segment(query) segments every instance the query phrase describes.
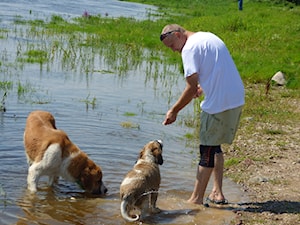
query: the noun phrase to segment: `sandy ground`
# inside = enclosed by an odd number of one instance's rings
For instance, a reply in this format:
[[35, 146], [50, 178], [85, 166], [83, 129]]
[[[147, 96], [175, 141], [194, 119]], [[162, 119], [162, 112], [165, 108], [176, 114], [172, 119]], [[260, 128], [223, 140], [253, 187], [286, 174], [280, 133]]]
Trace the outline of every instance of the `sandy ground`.
[[[282, 98], [282, 89], [277, 90], [272, 90], [271, 94], [274, 101], [267, 101], [275, 107], [286, 107], [287, 111], [291, 111], [294, 116], [284, 116], [278, 120], [270, 118], [270, 120], [262, 122], [256, 119], [257, 114], [249, 117], [244, 115], [239, 131], [233, 144], [229, 146], [225, 146], [225, 160], [232, 159], [238, 159], [238, 163], [225, 168], [225, 175], [231, 178], [242, 186], [244, 191], [249, 195], [251, 201], [241, 205], [242, 209], [236, 208], [236, 219], [231, 223], [236, 225], [247, 224], [258, 224], [271, 225], [275, 224], [284, 225], [293, 225], [300, 224], [300, 99], [297, 97]], [[245, 107], [251, 107], [251, 104]]]

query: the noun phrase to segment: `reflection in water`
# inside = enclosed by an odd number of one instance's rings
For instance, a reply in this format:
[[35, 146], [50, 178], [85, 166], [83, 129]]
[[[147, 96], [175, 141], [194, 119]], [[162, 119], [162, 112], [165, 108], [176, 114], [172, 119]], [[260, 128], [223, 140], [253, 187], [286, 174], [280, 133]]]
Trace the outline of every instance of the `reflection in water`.
[[31, 1], [25, 0], [0, 0], [0, 17], [1, 21], [5, 24], [9, 21], [21, 16], [26, 19], [39, 18], [43, 19], [48, 17], [54, 14], [62, 16], [66, 18], [81, 16], [85, 11], [93, 15], [106, 15], [110, 17], [118, 17], [122, 16], [127, 17], [133, 17], [137, 19], [144, 19], [148, 17], [148, 12], [152, 10], [156, 10], [156, 7], [154, 7], [147, 5], [115, 0], [86, 0], [82, 1], [62, 0], [58, 1], [32, 0]]
[[[33, 195], [25, 191], [23, 198], [19, 199], [17, 203], [23, 210], [23, 214], [15, 224], [30, 224], [35, 220], [34, 224], [127, 224], [120, 215], [119, 211], [120, 203], [118, 196], [110, 196], [107, 198], [88, 198], [83, 195], [85, 194], [76, 194], [71, 196], [67, 195], [63, 195], [57, 190], [46, 189], [39, 192], [39, 195]], [[232, 212], [226, 210], [224, 211], [216, 209], [205, 208], [202, 206], [197, 206], [186, 203], [187, 202], [180, 197], [188, 198], [189, 193], [180, 191], [182, 192], [164, 193], [160, 193], [158, 204], [162, 212], [153, 216], [146, 216], [141, 223], [146, 224], [200, 224], [228, 224], [232, 216]]]
[[18, 201], [18, 205], [22, 208], [24, 213], [24, 218], [20, 219], [18, 223], [27, 221], [35, 221], [38, 223], [53, 224], [53, 222], [57, 223], [58, 222], [64, 224], [86, 224], [86, 216], [92, 215], [96, 213], [98, 203], [97, 199], [89, 199], [65, 196], [63, 196], [57, 191], [52, 191], [51, 189], [47, 189], [42, 191], [39, 191], [39, 195], [33, 195], [27, 191], [24, 195], [24, 197]]

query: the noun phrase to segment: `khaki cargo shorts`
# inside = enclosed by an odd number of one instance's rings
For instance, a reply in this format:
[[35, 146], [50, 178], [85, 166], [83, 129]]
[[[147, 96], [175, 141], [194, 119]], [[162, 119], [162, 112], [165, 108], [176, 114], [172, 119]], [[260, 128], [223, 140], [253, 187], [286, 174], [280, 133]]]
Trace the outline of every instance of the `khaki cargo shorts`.
[[243, 106], [239, 107], [215, 114], [209, 114], [203, 111], [201, 112], [200, 119], [200, 145], [215, 146], [220, 145], [226, 143], [231, 144], [234, 138], [238, 127]]

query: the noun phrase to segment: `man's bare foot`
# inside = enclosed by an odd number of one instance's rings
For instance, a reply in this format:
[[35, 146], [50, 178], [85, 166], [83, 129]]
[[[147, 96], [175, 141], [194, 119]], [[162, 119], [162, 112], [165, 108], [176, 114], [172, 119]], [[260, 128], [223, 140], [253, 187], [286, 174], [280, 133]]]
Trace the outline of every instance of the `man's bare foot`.
[[223, 194], [215, 195], [217, 194], [210, 194], [206, 199], [206, 201], [217, 204], [228, 204], [228, 202], [225, 198]]
[[190, 198], [191, 199], [187, 200], [187, 202], [193, 204], [197, 204], [202, 205], [203, 204], [203, 200], [194, 199]]

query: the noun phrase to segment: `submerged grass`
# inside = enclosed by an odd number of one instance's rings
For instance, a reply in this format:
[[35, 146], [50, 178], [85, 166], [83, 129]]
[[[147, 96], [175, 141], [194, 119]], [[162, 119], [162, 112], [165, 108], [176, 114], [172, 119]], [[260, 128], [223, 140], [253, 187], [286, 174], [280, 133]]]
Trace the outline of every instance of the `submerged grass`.
[[97, 103], [97, 99], [96, 97], [90, 98], [90, 94], [88, 94], [88, 96], [84, 99], [80, 100], [80, 102], [84, 102], [86, 105], [86, 110], [90, 109], [89, 108], [89, 106], [91, 106], [93, 110], [94, 108], [95, 110]]
[[19, 56], [18, 61], [22, 62], [31, 63], [36, 63], [43, 64], [47, 62], [48, 60], [48, 53], [46, 51], [42, 50], [30, 50], [26, 52], [25, 51], [24, 57], [20, 57]]
[[136, 123], [134, 123], [130, 121], [123, 121], [125, 122], [121, 122], [120, 124], [123, 128], [132, 129], [140, 129], [140, 125]]
[[0, 81], [0, 100], [1, 98], [0, 107], [0, 112], [5, 112], [6, 110], [6, 109], [5, 105], [8, 91], [12, 89], [13, 85], [13, 82], [11, 81]]

